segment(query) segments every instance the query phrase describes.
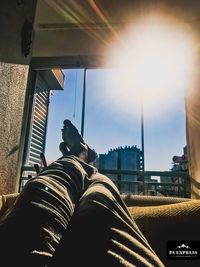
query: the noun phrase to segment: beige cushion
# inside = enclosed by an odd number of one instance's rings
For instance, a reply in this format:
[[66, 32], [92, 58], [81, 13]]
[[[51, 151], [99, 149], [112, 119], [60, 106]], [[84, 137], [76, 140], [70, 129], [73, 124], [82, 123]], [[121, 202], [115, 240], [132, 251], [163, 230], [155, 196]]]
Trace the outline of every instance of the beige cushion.
[[171, 261], [170, 263], [166, 261], [166, 245], [168, 240], [200, 240], [200, 233], [199, 229], [200, 223], [200, 200], [192, 200], [184, 202], [171, 204], [158, 206], [140, 207], [128, 207], [132, 217], [136, 222], [141, 231], [144, 235], [154, 250], [164, 263], [167, 266], [171, 266]]
[[17, 198], [17, 196], [20, 194], [16, 193], [14, 193], [12, 194], [0, 195], [0, 215], [1, 217], [3, 213], [11, 206], [12, 206]]

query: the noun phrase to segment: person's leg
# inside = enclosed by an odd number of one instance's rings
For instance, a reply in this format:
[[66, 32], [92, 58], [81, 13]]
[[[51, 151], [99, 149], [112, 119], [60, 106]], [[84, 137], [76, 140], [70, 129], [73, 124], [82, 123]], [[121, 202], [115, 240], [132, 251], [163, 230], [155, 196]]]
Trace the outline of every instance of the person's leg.
[[124, 202], [122, 200], [117, 189], [110, 179], [100, 174], [96, 174], [92, 176], [91, 183], [81, 198], [78, 206], [70, 223], [69, 227], [61, 241], [61, 243], [54, 256], [52, 266], [60, 267], [61, 266], [67, 266], [72, 267], [77, 266], [98, 267], [96, 266], [107, 267], [134, 267], [132, 266], [159, 267], [164, 266], [161, 262], [144, 237], [131, 217]]
[[47, 266], [67, 227], [74, 211], [74, 207], [84, 191], [84, 184], [87, 179], [93, 172], [93, 168], [85, 164], [77, 158], [72, 156], [66, 156], [56, 161], [49, 166], [36, 177], [31, 179], [20, 194], [12, 208], [7, 211], [0, 219], [0, 251], [1, 257], [0, 261], [4, 263], [4, 266], [13, 266], [13, 262], [17, 266], [32, 266], [36, 267], [43, 266]]

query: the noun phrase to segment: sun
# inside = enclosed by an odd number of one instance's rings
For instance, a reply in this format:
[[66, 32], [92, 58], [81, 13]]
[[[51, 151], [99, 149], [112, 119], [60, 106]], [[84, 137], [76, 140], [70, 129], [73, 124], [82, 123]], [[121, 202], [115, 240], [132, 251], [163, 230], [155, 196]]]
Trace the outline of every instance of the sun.
[[157, 14], [152, 14], [145, 17], [140, 18], [136, 21], [121, 34], [118, 42], [113, 43], [108, 53], [108, 60], [113, 69], [112, 74], [109, 79], [109, 85], [106, 93], [108, 98], [112, 98], [113, 105], [119, 108], [122, 107], [124, 111], [132, 112], [134, 106], [140, 108], [142, 103], [148, 115], [162, 114], [165, 111], [169, 110], [171, 105], [175, 103], [177, 98], [181, 92], [192, 86], [194, 78], [194, 70], [196, 51], [193, 35], [186, 25], [163, 15]]

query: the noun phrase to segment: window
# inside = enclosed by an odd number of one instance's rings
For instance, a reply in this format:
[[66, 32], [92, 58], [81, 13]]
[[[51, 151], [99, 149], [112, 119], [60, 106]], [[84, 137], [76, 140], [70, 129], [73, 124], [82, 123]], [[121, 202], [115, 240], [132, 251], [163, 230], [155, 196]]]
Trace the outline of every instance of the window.
[[[94, 70], [87, 70], [86, 75], [85, 115], [84, 126], [84, 139], [98, 154], [98, 158], [95, 162], [96, 166], [116, 183], [122, 193], [140, 194], [142, 191], [142, 178], [141, 127], [141, 110], [131, 104], [131, 99], [132, 95], [122, 95], [128, 93], [121, 89], [122, 97], [120, 98], [113, 88], [112, 79], [113, 71], [106, 69], [96, 69]], [[41, 92], [41, 87], [36, 86], [32, 118], [38, 117], [38, 120], [32, 120], [29, 143], [29, 147], [26, 164], [35, 163], [41, 164], [40, 156], [36, 152], [44, 152], [47, 160], [48, 164], [61, 156], [59, 149], [59, 145], [62, 140], [61, 131], [64, 119], [69, 119], [78, 129], [81, 133], [82, 120], [84, 69], [72, 69], [70, 70], [63, 70], [65, 77], [64, 90], [60, 91], [48, 89]], [[179, 99], [174, 102], [170, 110], [160, 117], [156, 114], [149, 116], [148, 112], [143, 105], [144, 123], [144, 138], [145, 168], [146, 194], [163, 192], [159, 182], [162, 181], [171, 183], [172, 179], [168, 176], [160, 180], [160, 173], [156, 174], [156, 171], [170, 171], [172, 168], [172, 158], [176, 155], [180, 155], [185, 144], [185, 127], [184, 96], [180, 94]], [[46, 110], [44, 107], [44, 99], [46, 99]], [[130, 101], [124, 101], [129, 97]], [[148, 173], [148, 171], [154, 171], [154, 173]]]

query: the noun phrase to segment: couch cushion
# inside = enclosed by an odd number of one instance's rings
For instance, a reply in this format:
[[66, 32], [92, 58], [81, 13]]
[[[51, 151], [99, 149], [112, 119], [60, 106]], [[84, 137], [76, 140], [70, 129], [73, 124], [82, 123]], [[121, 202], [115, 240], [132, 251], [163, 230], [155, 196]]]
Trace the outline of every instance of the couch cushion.
[[[175, 261], [166, 261], [166, 246], [167, 240], [196, 240], [200, 241], [200, 233], [199, 229], [200, 225], [200, 200], [192, 200], [190, 201], [184, 202], [167, 205], [158, 206], [140, 207], [128, 207], [132, 217], [136, 222], [138, 226], [154, 250], [162, 260], [166, 266], [179, 266], [175, 265]], [[181, 260], [181, 266], [200, 266], [200, 264], [195, 261], [189, 263], [187, 260], [184, 264]]]

